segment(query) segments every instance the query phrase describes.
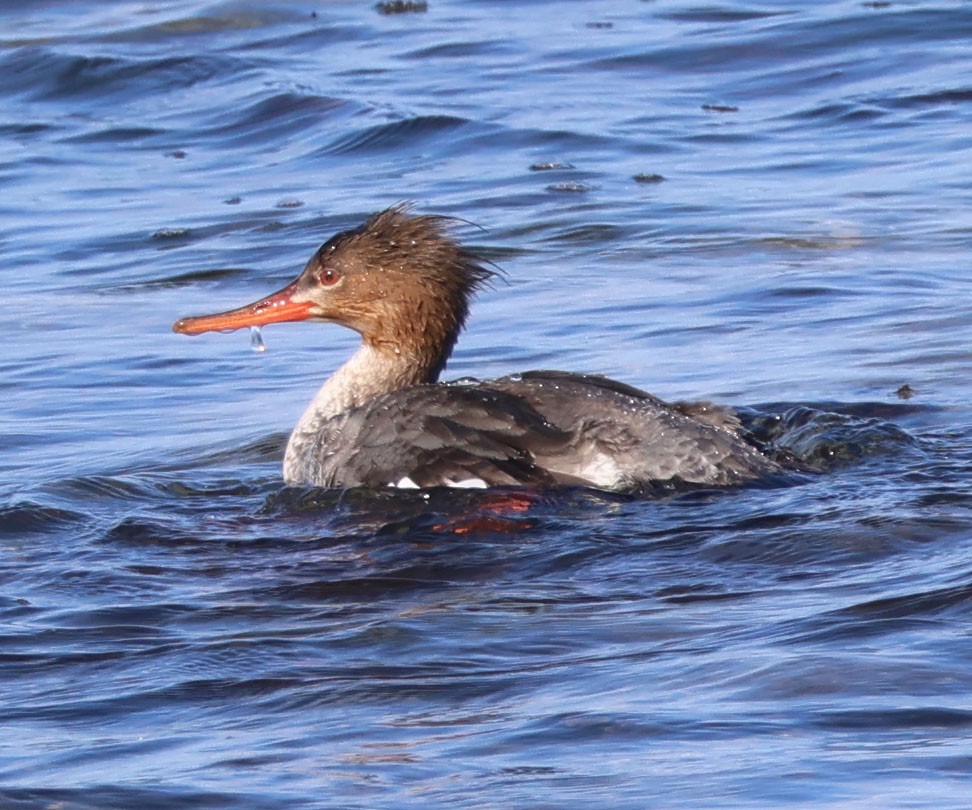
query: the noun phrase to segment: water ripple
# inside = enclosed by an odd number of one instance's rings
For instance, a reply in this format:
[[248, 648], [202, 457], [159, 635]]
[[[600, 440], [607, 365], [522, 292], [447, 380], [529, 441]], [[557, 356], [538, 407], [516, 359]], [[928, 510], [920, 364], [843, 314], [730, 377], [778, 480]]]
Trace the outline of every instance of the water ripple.
[[[1, 10], [0, 241], [6, 263], [0, 449], [0, 683], [0, 806], [19, 808], [569, 807], [664, 808], [709, 806], [966, 807], [971, 666], [967, 634], [972, 576], [972, 446], [968, 184], [963, 173], [972, 144], [968, 49], [972, 20], [963, 4], [826, 3], [807, 6], [663, 3], [429, 4], [422, 13], [385, 14], [373, 4], [103, 3], [50, 1]], [[730, 490], [666, 487], [624, 496], [593, 492], [334, 492], [284, 486], [279, 468], [288, 430], [319, 383], [353, 351], [358, 336], [312, 323], [267, 329], [268, 353], [251, 352], [243, 335], [187, 339], [170, 332], [176, 317], [238, 305], [285, 284], [328, 236], [401, 199], [477, 225], [459, 231], [470, 247], [502, 265], [506, 282], [480, 296], [447, 375], [488, 377], [536, 366], [603, 372], [676, 401], [704, 398], [739, 406], [745, 427], [794, 470], [784, 477]]]

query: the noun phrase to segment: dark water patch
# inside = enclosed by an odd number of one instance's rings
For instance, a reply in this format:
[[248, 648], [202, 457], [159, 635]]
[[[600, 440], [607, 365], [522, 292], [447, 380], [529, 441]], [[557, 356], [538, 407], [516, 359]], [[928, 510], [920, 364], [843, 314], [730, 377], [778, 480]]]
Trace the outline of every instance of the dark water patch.
[[[234, 447], [191, 452], [192, 463], [198, 472], [189, 480], [184, 472], [185, 460], [171, 460], [160, 468], [172, 466], [173, 470], [140, 471], [128, 474], [75, 476], [50, 482], [38, 488], [49, 500], [62, 503], [83, 502], [89, 511], [101, 506], [136, 504], [146, 507], [154, 503], [180, 506], [188, 510], [194, 500], [206, 501], [218, 497], [247, 498], [264, 496], [281, 485], [275, 478], [266, 480], [266, 463], [277, 465], [282, 457], [282, 437], [276, 436]], [[176, 520], [179, 510], [171, 510], [167, 516]]]
[[[550, 128], [528, 127], [506, 128], [498, 128], [492, 121], [487, 124], [479, 124], [470, 132], [468, 138], [455, 146], [464, 149], [474, 148], [490, 155], [500, 142], [504, 149], [525, 150], [531, 153], [572, 155], [577, 154], [596, 153], [606, 148], [610, 140], [598, 133]], [[511, 200], [510, 205], [528, 205], [529, 202]], [[570, 165], [574, 161], [565, 161], [572, 170], [576, 170], [576, 165]], [[540, 161], [542, 165], [550, 161]]]
[[972, 585], [966, 584], [918, 593], [911, 593], [901, 596], [878, 599], [850, 607], [831, 615], [838, 619], [845, 618], [860, 622], [883, 622], [889, 620], [924, 620], [957, 613], [962, 616], [972, 611]]
[[[834, 565], [866, 564], [878, 558], [894, 555], [908, 545], [909, 537], [902, 540], [884, 527], [854, 525], [854, 519], [865, 514], [869, 504], [866, 499], [858, 505], [852, 497], [827, 511], [828, 503], [817, 495], [816, 488], [803, 488], [801, 493], [819, 514], [815, 517], [792, 506], [790, 499], [779, 499], [778, 506], [792, 508], [794, 513], [780, 520], [774, 516], [745, 517], [731, 522], [727, 535], [706, 534], [692, 539], [700, 558], [722, 569], [748, 568], [753, 576], [758, 576], [768, 584], [776, 580], [792, 583], [805, 583], [824, 579]], [[834, 533], [837, 522], [845, 525], [839, 536]], [[884, 498], [875, 495], [874, 501], [888, 500], [886, 492]]]
[[[101, 538], [103, 543], [128, 545], [133, 547], [175, 549], [205, 547], [214, 543], [237, 548], [242, 545], [262, 544], [267, 535], [245, 517], [232, 518], [227, 520], [200, 519], [201, 516], [161, 516], [126, 517], [108, 529]], [[259, 535], [254, 538], [254, 529]]]
[[404, 58], [419, 60], [436, 59], [458, 59], [465, 60], [471, 57], [500, 56], [507, 55], [513, 52], [509, 44], [501, 41], [470, 41], [468, 42], [449, 42], [419, 49], [405, 54]]
[[658, 599], [675, 604], [686, 604], [716, 602], [741, 600], [756, 595], [757, 591], [747, 590], [732, 590], [722, 583], [690, 583], [663, 587], [655, 594]]
[[43, 133], [58, 131], [58, 127], [52, 123], [44, 122], [22, 122], [18, 123], [6, 123], [0, 124], [0, 138], [18, 138], [22, 136], [32, 136]]
[[972, 727], [972, 712], [932, 706], [923, 708], [859, 710], [855, 711], [821, 711], [814, 713], [814, 721], [821, 726], [826, 728], [850, 731], [868, 730], [888, 733], [899, 730], [935, 730], [943, 732], [956, 731]]
[[72, 136], [62, 139], [66, 143], [76, 143], [97, 144], [101, 143], [112, 144], [122, 143], [134, 145], [146, 140], [156, 138], [165, 134], [165, 130], [152, 127], [111, 127], [109, 128]]
[[225, 56], [186, 56], [142, 59], [96, 56], [69, 55], [43, 48], [16, 49], [0, 59], [0, 68], [8, 79], [5, 83], [7, 93], [23, 93], [33, 99], [54, 102], [70, 98], [76, 102], [114, 101], [132, 95], [136, 86], [140, 95], [158, 92], [170, 92], [176, 88], [184, 89], [227, 75], [240, 75], [248, 68], [237, 59]]
[[289, 92], [261, 98], [242, 109], [221, 110], [209, 126], [198, 128], [188, 135], [194, 142], [211, 141], [223, 148], [235, 146], [253, 147], [265, 143], [277, 144], [282, 140], [287, 141], [305, 137], [307, 132], [316, 130], [322, 127], [335, 125], [335, 119], [362, 113], [362, 106], [345, 99]]
[[598, 244], [607, 245], [615, 244], [629, 233], [629, 228], [607, 223], [601, 224], [595, 223], [579, 225], [569, 224], [550, 229], [555, 231], [539, 241], [543, 243], [574, 245]]
[[293, 806], [282, 800], [275, 800], [272, 795], [254, 796], [173, 786], [161, 787], [122, 787], [108, 784], [71, 788], [12, 788], [0, 789], [0, 796], [9, 810], [51, 810], [56, 807], [65, 810], [130, 810], [135, 807], [151, 810], [170, 810], [176, 806], [188, 810], [215, 810], [219, 808], [230, 810], [268, 810], [272, 808]]
[[107, 295], [137, 291], [156, 288], [177, 288], [195, 284], [222, 281], [228, 279], [245, 278], [253, 271], [243, 268], [202, 268], [177, 274], [160, 279], [151, 279], [144, 281], [115, 285], [99, 292]]
[[87, 521], [84, 513], [28, 501], [23, 501], [0, 506], [0, 535], [10, 536], [60, 531], [68, 527], [80, 525]]
[[164, 629], [175, 620], [188, 612], [185, 607], [157, 604], [149, 606], [129, 606], [92, 611], [86, 609], [45, 613], [33, 621], [38, 630], [28, 638], [12, 634], [0, 637], [0, 647], [8, 649], [16, 646], [21, 656], [28, 648], [40, 651], [33, 655], [33, 663], [52, 668], [65, 663], [86, 662], [106, 662], [147, 647], [158, 649], [157, 645], [176, 640], [179, 636]]
[[717, 8], [663, 9], [659, 11], [658, 16], [663, 19], [668, 19], [680, 22], [699, 23], [743, 23], [751, 21], [784, 16], [791, 16], [793, 12], [771, 10], [739, 9], [724, 6]]
[[879, 120], [887, 114], [885, 110], [872, 104], [852, 100], [836, 102], [828, 100], [817, 105], [787, 113], [779, 118], [783, 121], [794, 121], [802, 125], [809, 121], [813, 121], [830, 126], [847, 125], [851, 127], [855, 127], [863, 123]]
[[905, 109], [935, 107], [956, 108], [972, 103], [972, 88], [957, 88], [931, 92], [893, 96], [882, 99], [880, 103], [893, 108], [901, 108]]
[[672, 724], [662, 721], [652, 721], [639, 713], [626, 716], [622, 713], [602, 714], [595, 712], [571, 712], [551, 715], [528, 724], [515, 736], [515, 744], [528, 749], [552, 744], [555, 739], [558, 744], [586, 745], [596, 741], [603, 742], [610, 740], [622, 746], [627, 741], [666, 737], [674, 730]]
[[761, 140], [760, 136], [750, 132], [737, 131], [726, 129], [706, 131], [686, 136], [684, 140], [688, 143], [698, 145], [713, 145], [730, 147], [735, 146], [742, 147], [755, 144]]
[[[24, 696], [10, 711], [10, 722], [27, 720], [44, 723], [62, 723], [73, 714], [82, 722], [105, 716], [121, 725], [159, 713], [173, 713], [181, 708], [192, 709], [209, 705], [206, 714], [214, 717], [224, 713], [215, 703], [221, 693], [229, 706], [234, 700], [249, 700], [258, 706], [260, 699], [300, 684], [295, 678], [278, 676], [254, 677], [246, 672], [257, 662], [251, 652], [242, 659], [236, 652], [241, 646], [236, 639], [223, 642], [212, 639], [204, 646], [168, 641], [163, 634], [139, 635], [141, 628], [135, 628], [131, 640], [123, 635], [111, 646], [100, 649], [102, 638], [80, 629], [74, 637], [85, 647], [72, 651], [74, 645], [69, 639], [62, 646], [67, 648], [63, 655], [51, 654], [33, 661], [13, 662], [25, 668], [32, 662], [37, 668], [38, 679], [46, 689], [38, 694]], [[89, 676], [104, 677], [104, 685], [84, 697], [71, 695], [70, 690], [45, 677], [65, 665], [73, 665]], [[158, 660], [168, 659], [173, 666], [160, 677], [158, 688], [145, 692], [111, 685], [125, 671], [126, 658], [130, 672], [150, 671]], [[276, 663], [272, 641], [268, 646], [267, 663]], [[54, 639], [52, 649], [57, 650], [63, 643], [59, 637]], [[239, 677], [225, 675], [226, 671], [240, 671]]]
[[24, 618], [37, 612], [26, 599], [0, 595], [0, 611], [2, 611], [5, 619], [11, 620]]
[[[851, 639], [835, 639], [836, 643], [845, 646], [843, 651], [821, 648], [817, 654], [807, 654], [798, 672], [794, 670], [792, 658], [763, 667], [730, 685], [738, 688], [737, 697], [746, 701], [787, 700], [797, 704], [812, 705], [838, 694], [868, 697], [878, 691], [882, 694], [885, 705], [899, 703], [902, 697], [914, 695], [914, 703], [924, 702], [940, 693], [944, 680], [956, 677], [964, 690], [970, 687], [970, 677], [958, 673], [948, 674], [950, 667], [942, 667], [939, 663], [922, 661], [907, 652], [872, 657]], [[751, 687], [753, 680], [760, 684], [761, 689]]]
[[[357, 44], [370, 41], [376, 32], [360, 15], [353, 14], [348, 18], [342, 18], [338, 15], [322, 17], [282, 28], [270, 29], [265, 36], [249, 37], [238, 45], [240, 51], [253, 54], [253, 58], [264, 59], [268, 54], [274, 65], [280, 54], [285, 54], [287, 59], [292, 59], [297, 54], [319, 55], [325, 49]], [[342, 59], [340, 63], [331, 65], [329, 69], [339, 76], [357, 76], [380, 75], [389, 69], [385, 66], [360, 68], [355, 59]], [[305, 89], [308, 85], [301, 75], [296, 88]], [[353, 94], [364, 100], [363, 94]], [[354, 67], [345, 66], [349, 61]]]
[[705, 44], [687, 42], [676, 47], [664, 44], [591, 60], [586, 66], [594, 70], [620, 71], [641, 70], [649, 74], [712, 75], [722, 78], [732, 73], [749, 74], [744, 91], [747, 95], [759, 89], [763, 81], [780, 82], [774, 66], [793, 66], [793, 53], [811, 55], [802, 61], [805, 66], [841, 71], [843, 79], [868, 72], [860, 62], [846, 58], [862, 40], [862, 32], [866, 32], [867, 47], [887, 49], [889, 67], [891, 58], [900, 59], [900, 49], [908, 49], [917, 41], [927, 42], [925, 34], [918, 34], [915, 26], [928, 26], [934, 41], [959, 41], [972, 30], [972, 25], [965, 19], [956, 27], [955, 15], [946, 10], [925, 10], [911, 9], [907, 13], [876, 16], [867, 12], [850, 13], [845, 16], [831, 18], [825, 27], [810, 16], [770, 13], [736, 21], [739, 27], [731, 31], [732, 36], [704, 38]]
[[321, 150], [321, 154], [362, 154], [392, 152], [404, 148], [414, 150], [428, 147], [438, 139], [455, 137], [470, 125], [469, 121], [454, 116], [432, 115], [414, 117], [400, 121], [368, 127], [348, 135], [341, 135]]
[[[299, 231], [307, 241], [309, 252], [316, 238], [307, 236], [307, 224], [282, 222], [280, 210], [268, 207], [262, 210], [250, 211], [243, 215], [232, 211], [223, 212], [217, 217], [208, 217], [205, 224], [197, 224], [194, 218], [192, 224], [162, 224], [158, 227], [135, 231], [119, 229], [110, 234], [86, 239], [82, 238], [63, 244], [52, 245], [51, 252], [56, 262], [56, 269], [66, 277], [111, 279], [122, 276], [120, 287], [127, 286], [135, 274], [129, 262], [132, 253], [148, 248], [161, 252], [179, 251], [191, 246], [208, 244], [227, 235], [238, 233], [257, 235], [271, 233], [285, 234], [294, 230]], [[262, 255], [279, 260], [280, 246], [257, 244], [244, 252], [248, 258], [255, 259]], [[134, 268], [140, 272], [151, 271], [162, 262], [154, 257]], [[198, 271], [203, 273], [220, 272], [204, 265]], [[122, 263], [117, 269], [107, 261], [109, 257]], [[166, 281], [163, 279], [144, 279], [143, 281]], [[184, 267], [190, 261], [184, 260], [180, 264]], [[213, 208], [218, 204], [214, 198]]]
[[[228, 472], [232, 477], [233, 471], [252, 464], [264, 464], [270, 462], [281, 462], [289, 433], [277, 433], [247, 438], [212, 448], [206, 448], [202, 453], [196, 447], [186, 452], [191, 455], [194, 467], [214, 469], [214, 474], [220, 475]], [[170, 475], [186, 472], [183, 466], [185, 459], [171, 460], [163, 469], [171, 470]]]

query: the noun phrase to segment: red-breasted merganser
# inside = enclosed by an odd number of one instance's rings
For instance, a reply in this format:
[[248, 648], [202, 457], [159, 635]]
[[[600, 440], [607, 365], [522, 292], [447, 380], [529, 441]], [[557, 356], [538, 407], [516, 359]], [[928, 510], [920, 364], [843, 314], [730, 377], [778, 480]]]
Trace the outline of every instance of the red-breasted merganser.
[[189, 335], [290, 321], [326, 321], [349, 327], [362, 335], [361, 347], [323, 385], [291, 432], [282, 472], [287, 483], [332, 487], [458, 487], [578, 485], [617, 491], [633, 490], [669, 481], [724, 486], [759, 478], [780, 470], [776, 462], [745, 440], [731, 411], [704, 403], [670, 404], [634, 387], [599, 376], [556, 371], [532, 371], [487, 381], [438, 382], [466, 319], [471, 297], [496, 274], [451, 236], [449, 218], [411, 213], [408, 206], [396, 206], [372, 216], [360, 227], [335, 235], [316, 252], [297, 279], [281, 290], [247, 306], [227, 312], [178, 320], [173, 331]]

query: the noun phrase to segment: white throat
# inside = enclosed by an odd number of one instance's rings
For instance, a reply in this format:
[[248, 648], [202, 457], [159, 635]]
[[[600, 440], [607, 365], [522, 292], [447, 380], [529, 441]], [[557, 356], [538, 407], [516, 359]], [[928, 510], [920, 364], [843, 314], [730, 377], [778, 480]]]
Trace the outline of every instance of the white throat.
[[422, 378], [422, 371], [395, 351], [380, 351], [364, 342], [349, 359], [323, 384], [307, 407], [290, 435], [284, 459], [284, 480], [294, 480], [289, 472], [299, 469], [302, 455], [315, 444], [314, 439], [321, 431], [321, 426], [328, 420], [352, 408], [362, 405], [383, 394], [423, 382], [435, 382]]

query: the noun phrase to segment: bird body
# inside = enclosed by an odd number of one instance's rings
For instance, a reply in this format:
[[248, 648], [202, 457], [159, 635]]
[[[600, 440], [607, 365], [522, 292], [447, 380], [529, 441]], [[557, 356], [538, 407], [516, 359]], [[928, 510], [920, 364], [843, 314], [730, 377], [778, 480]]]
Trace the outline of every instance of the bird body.
[[341, 324], [360, 332], [363, 344], [323, 385], [290, 435], [284, 462], [284, 479], [289, 483], [331, 487], [393, 487], [587, 486], [621, 492], [672, 481], [725, 487], [776, 473], [780, 466], [745, 436], [731, 411], [705, 403], [671, 404], [636, 388], [600, 376], [558, 371], [531, 371], [487, 381], [438, 382], [468, 314], [471, 297], [495, 275], [451, 236], [447, 218], [415, 214], [399, 205], [371, 217], [361, 227], [336, 235], [317, 251], [298, 278], [284, 289], [250, 305], [224, 313], [180, 320], [172, 328], [187, 335], [288, 321], [315, 320]]

